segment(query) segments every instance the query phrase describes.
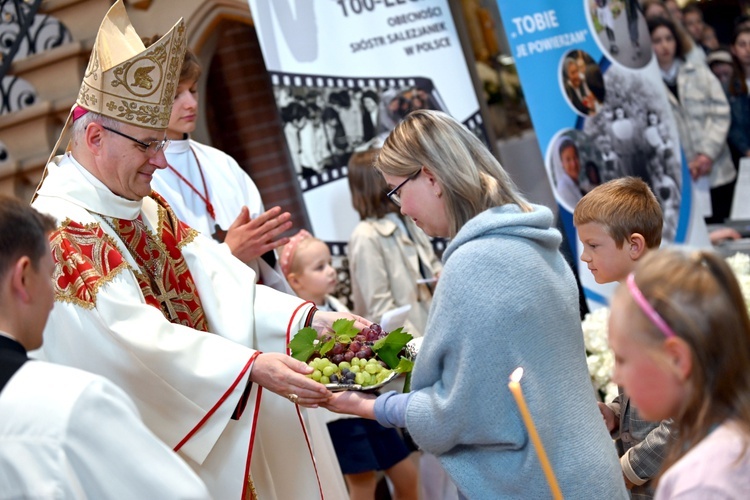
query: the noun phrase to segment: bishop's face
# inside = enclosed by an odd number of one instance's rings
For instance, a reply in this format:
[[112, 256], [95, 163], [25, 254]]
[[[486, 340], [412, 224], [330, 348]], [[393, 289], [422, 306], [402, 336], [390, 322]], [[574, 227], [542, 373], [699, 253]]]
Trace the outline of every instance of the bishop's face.
[[126, 137], [102, 128], [101, 147], [98, 159], [95, 174], [113, 193], [130, 200], [139, 200], [151, 194], [151, 181], [156, 170], [166, 168], [167, 164], [163, 149], [154, 153], [152, 148], [147, 149], [143, 144], [164, 140], [165, 132], [137, 127], [129, 124], [119, 123], [117, 128], [119, 132], [130, 137]]

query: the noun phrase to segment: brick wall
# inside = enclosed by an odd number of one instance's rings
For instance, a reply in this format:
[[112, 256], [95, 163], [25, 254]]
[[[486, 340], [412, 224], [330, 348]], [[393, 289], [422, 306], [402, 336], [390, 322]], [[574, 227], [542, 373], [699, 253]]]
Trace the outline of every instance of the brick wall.
[[215, 54], [211, 61], [207, 76], [206, 91], [202, 97], [206, 100], [206, 114], [212, 145], [232, 156], [251, 177], [260, 190], [266, 208], [278, 205], [291, 213], [295, 231], [301, 228], [307, 227], [303, 204], [287, 151], [281, 122], [275, 104], [271, 83], [265, 68], [258, 39], [254, 28], [247, 24], [225, 21], [218, 29], [219, 37]]

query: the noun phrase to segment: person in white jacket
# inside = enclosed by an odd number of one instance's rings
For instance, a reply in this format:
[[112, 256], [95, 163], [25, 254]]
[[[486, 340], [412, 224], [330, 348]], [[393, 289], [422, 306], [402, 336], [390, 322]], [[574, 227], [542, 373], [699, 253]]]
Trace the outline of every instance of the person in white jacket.
[[287, 355], [284, 348], [291, 333], [309, 325], [324, 332], [339, 315], [320, 311], [296, 297], [256, 284], [256, 274], [223, 246], [180, 221], [166, 201], [150, 187], [154, 171], [166, 168], [165, 138], [186, 41], [186, 29], [182, 19], [156, 43], [146, 48], [130, 23], [122, 1], [115, 2], [101, 25], [72, 115], [73, 122], [70, 152], [50, 160], [32, 206], [56, 218], [57, 228], [50, 236], [54, 269], [55, 304], [44, 333], [44, 358], [104, 375], [131, 396], [149, 429], [186, 461], [201, 478], [214, 498], [239, 499], [250, 493], [264, 499], [326, 497], [328, 483], [319, 472], [300, 406], [316, 406], [331, 396], [324, 386], [304, 376], [313, 370]]
[[680, 140], [693, 181], [708, 177], [711, 189], [711, 203], [712, 215], [707, 222], [723, 222], [729, 215], [736, 176], [736, 172], [727, 143], [731, 120], [731, 110], [725, 93], [720, 82], [707, 66], [686, 61], [683, 40], [673, 22], [667, 19], [659, 18], [648, 21], [653, 47], [674, 117], [676, 121]]

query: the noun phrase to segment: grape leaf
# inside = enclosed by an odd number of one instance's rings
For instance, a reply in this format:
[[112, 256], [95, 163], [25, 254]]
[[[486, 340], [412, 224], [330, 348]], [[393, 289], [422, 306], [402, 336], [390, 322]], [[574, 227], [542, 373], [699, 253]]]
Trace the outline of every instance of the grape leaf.
[[405, 333], [401, 327], [389, 333], [386, 337], [376, 341], [372, 347], [372, 350], [377, 353], [378, 357], [382, 359], [392, 370], [399, 365], [399, 354], [406, 344], [413, 338], [411, 334]]
[[318, 334], [316, 330], [310, 327], [306, 327], [298, 331], [288, 345], [288, 347], [291, 351], [291, 356], [299, 361], [306, 362], [316, 350]]
[[392, 370], [398, 373], [410, 373], [413, 368], [414, 362], [402, 356], [400, 359], [398, 365]]
[[344, 319], [346, 318], [340, 318], [332, 323], [332, 328], [336, 336], [343, 336], [347, 337], [351, 339], [359, 333], [358, 329], [354, 327], [354, 320]]
[[324, 356], [327, 352], [331, 350], [335, 344], [336, 340], [332, 338], [321, 346], [319, 350], [321, 356]]

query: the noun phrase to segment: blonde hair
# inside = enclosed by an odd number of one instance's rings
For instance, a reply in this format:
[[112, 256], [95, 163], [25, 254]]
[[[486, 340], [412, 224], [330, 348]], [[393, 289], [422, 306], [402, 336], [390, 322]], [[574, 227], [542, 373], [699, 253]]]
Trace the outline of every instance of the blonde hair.
[[[725, 260], [714, 253], [703, 251], [689, 253], [672, 249], [664, 249], [647, 254], [634, 272], [634, 280], [646, 300], [677, 336], [689, 345], [692, 359], [692, 369], [688, 379], [692, 389], [681, 414], [676, 417], [677, 437], [662, 467], [664, 471], [708, 435], [712, 428], [729, 419], [736, 421], [746, 435], [743, 454], [747, 452], [750, 433], [750, 320], [745, 302], [736, 278]], [[633, 301], [631, 309], [642, 316], [643, 332], [652, 342], [664, 341], [664, 334], [641, 313]], [[616, 292], [624, 297], [630, 295], [624, 286]]]
[[663, 225], [663, 214], [658, 201], [648, 185], [641, 179], [634, 177], [624, 177], [609, 181], [594, 188], [579, 201], [574, 209], [573, 220], [576, 227], [592, 222], [603, 225], [606, 231], [614, 240], [619, 250], [634, 232], [643, 235], [648, 250], [658, 248], [661, 242]]
[[382, 173], [395, 176], [410, 176], [423, 166], [429, 169], [442, 187], [449, 221], [449, 236], [454, 237], [465, 223], [478, 214], [492, 207], [508, 204], [515, 204], [528, 213], [532, 208], [520, 193], [508, 174], [482, 142], [460, 123], [445, 113], [429, 110], [418, 110], [410, 113], [391, 131], [374, 163], [375, 167]]

